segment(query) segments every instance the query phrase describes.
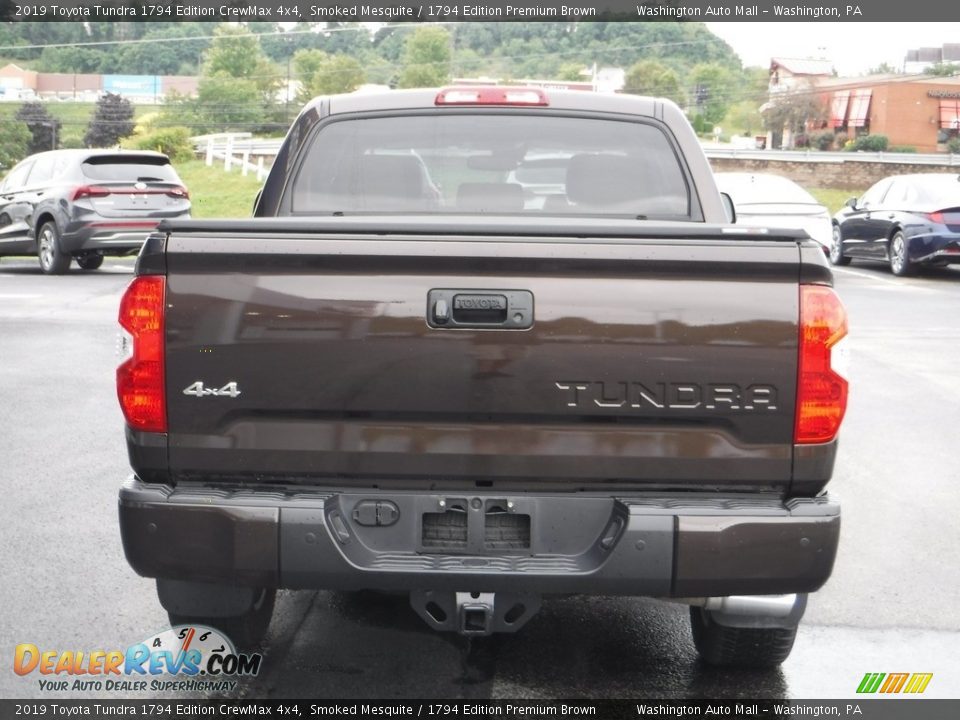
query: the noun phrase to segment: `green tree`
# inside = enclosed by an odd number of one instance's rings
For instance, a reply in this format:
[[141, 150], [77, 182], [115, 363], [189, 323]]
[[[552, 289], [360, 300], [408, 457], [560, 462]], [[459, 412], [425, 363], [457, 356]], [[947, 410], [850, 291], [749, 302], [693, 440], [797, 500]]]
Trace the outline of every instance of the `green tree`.
[[3, 123], [0, 133], [0, 172], [4, 173], [28, 154], [28, 150], [31, 139], [31, 134], [26, 123], [8, 120]]
[[587, 79], [582, 73], [584, 66], [578, 63], [564, 63], [559, 69], [556, 74], [557, 79], [572, 82], [583, 81]]
[[248, 131], [263, 123], [262, 97], [255, 83], [248, 79], [219, 74], [200, 78], [196, 103], [200, 122], [212, 128], [243, 130]]
[[16, 120], [24, 123], [32, 136], [28, 144], [28, 154], [56, 149], [59, 143], [61, 122], [50, 114], [42, 103], [36, 101], [24, 103], [17, 112], [15, 116]]
[[204, 57], [203, 74], [207, 76], [223, 75], [235, 78], [253, 79], [257, 76], [259, 63], [265, 59], [258, 37], [252, 34], [248, 28], [241, 26], [221, 25], [216, 28], [211, 46]]
[[[329, 57], [326, 53], [318, 49], [303, 49], [298, 51], [293, 55], [292, 62], [296, 77], [301, 83], [305, 87], [310, 84], [322, 65]], [[304, 96], [308, 96], [308, 92], [304, 90]]]
[[293, 62], [302, 86], [298, 92], [298, 100], [303, 103], [316, 96], [351, 92], [365, 82], [365, 74], [363, 68], [357, 60], [346, 55], [331, 56], [319, 50], [301, 50], [294, 55]]
[[283, 107], [278, 103], [278, 94], [282, 85], [282, 79], [278, 70], [262, 51], [258, 38], [245, 27], [221, 25], [216, 29], [210, 49], [204, 54], [196, 100], [174, 95], [167, 98], [163, 115], [164, 123], [190, 126], [202, 132], [231, 129], [251, 131], [263, 129], [273, 130], [276, 124], [282, 122]]
[[945, 77], [960, 74], [960, 66], [952, 63], [936, 63], [924, 69], [923, 74], [933, 76]]
[[751, 100], [742, 100], [731, 107], [723, 121], [724, 128], [732, 133], [738, 131], [747, 136], [752, 136], [755, 131], [763, 127], [763, 118], [759, 110], [757, 103]]
[[107, 93], [97, 101], [94, 113], [84, 138], [85, 147], [102, 148], [111, 147], [117, 144], [119, 140], [132, 134], [134, 130], [134, 109], [132, 104], [126, 99], [117, 94]]
[[168, 75], [186, 74], [191, 75], [198, 74], [201, 56], [212, 46], [210, 40], [199, 36], [209, 34], [203, 23], [179, 23], [171, 27], [154, 28], [157, 23], [145, 23], [149, 28], [143, 40], [170, 40], [165, 42], [142, 42], [125, 44], [112, 54], [116, 63], [116, 71], [125, 74]]
[[691, 70], [688, 82], [690, 89], [691, 102], [690, 115], [701, 117], [704, 123], [714, 125], [722, 121], [728, 110], [736, 76], [727, 68], [719, 64], [711, 63], [697, 65]]
[[672, 69], [655, 60], [641, 60], [633, 65], [626, 73], [623, 91], [627, 93], [667, 98], [681, 105], [685, 102], [678, 77]]
[[104, 52], [85, 47], [46, 47], [42, 52], [37, 66], [41, 72], [62, 73], [95, 73], [99, 71], [101, 64], [106, 56]]
[[261, 100], [264, 105], [269, 105], [275, 102], [282, 83], [281, 73], [261, 49], [259, 38], [246, 27], [222, 25], [215, 30], [211, 48], [205, 53], [202, 74], [203, 78], [219, 76], [252, 81], [262, 96]]
[[397, 84], [402, 88], [435, 87], [446, 83], [450, 80], [451, 60], [451, 52], [450, 33], [440, 26], [420, 26], [405, 40], [403, 55], [403, 67]]
[[808, 124], [819, 126], [828, 118], [828, 109], [820, 94], [810, 82], [796, 87], [790, 91], [777, 94], [769, 103], [762, 114], [765, 126], [773, 135], [773, 147], [782, 146], [782, 135], [785, 130], [790, 132], [792, 139], [805, 133]]
[[879, 65], [869, 69], [867, 75], [900, 74], [899, 70], [885, 61]]

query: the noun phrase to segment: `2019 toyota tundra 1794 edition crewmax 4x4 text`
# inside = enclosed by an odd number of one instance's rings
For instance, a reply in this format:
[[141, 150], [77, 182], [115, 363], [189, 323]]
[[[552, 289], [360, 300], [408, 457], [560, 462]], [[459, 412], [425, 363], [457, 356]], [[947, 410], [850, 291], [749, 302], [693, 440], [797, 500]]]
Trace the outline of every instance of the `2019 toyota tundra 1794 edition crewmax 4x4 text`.
[[120, 524], [126, 557], [137, 572], [153, 579], [172, 622], [205, 621], [244, 643], [256, 643], [267, 629], [277, 588], [368, 589], [408, 593], [414, 610], [433, 628], [475, 635], [518, 630], [552, 594], [646, 596], [688, 604], [696, 648], [710, 663], [771, 665], [788, 656], [809, 594], [822, 586], [832, 571], [840, 525], [839, 503], [827, 493], [848, 389], [836, 361], [847, 322], [819, 246], [800, 231], [737, 228], [687, 120], [671, 102], [648, 98], [492, 86], [317, 98], [302, 111], [283, 143], [250, 220], [168, 220], [147, 240], [119, 312], [128, 354], [117, 372], [133, 474], [119, 492]]

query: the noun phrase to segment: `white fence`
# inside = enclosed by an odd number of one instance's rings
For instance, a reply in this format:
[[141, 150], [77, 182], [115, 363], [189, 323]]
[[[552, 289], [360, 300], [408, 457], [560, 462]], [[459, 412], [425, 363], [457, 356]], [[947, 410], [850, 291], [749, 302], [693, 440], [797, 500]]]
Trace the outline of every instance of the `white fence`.
[[254, 171], [258, 181], [264, 179], [282, 143], [282, 139], [263, 139], [253, 138], [251, 133], [219, 133], [192, 137], [192, 141], [198, 153], [204, 155], [206, 166], [222, 163], [225, 171], [231, 172], [235, 166], [240, 168], [241, 175], [245, 176]]

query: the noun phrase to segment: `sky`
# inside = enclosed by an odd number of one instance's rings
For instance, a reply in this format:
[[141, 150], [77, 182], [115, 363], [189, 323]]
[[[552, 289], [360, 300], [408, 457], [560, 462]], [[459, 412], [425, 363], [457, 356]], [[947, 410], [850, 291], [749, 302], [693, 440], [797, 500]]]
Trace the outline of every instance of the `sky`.
[[713, 33], [726, 41], [740, 57], [744, 65], [768, 67], [771, 57], [823, 57], [832, 61], [840, 76], [854, 76], [862, 74], [884, 62], [900, 70], [907, 50], [922, 47], [940, 47], [943, 43], [960, 42], [960, 23], [900, 23], [792, 22], [764, 23], [706, 22], [707, 26]]

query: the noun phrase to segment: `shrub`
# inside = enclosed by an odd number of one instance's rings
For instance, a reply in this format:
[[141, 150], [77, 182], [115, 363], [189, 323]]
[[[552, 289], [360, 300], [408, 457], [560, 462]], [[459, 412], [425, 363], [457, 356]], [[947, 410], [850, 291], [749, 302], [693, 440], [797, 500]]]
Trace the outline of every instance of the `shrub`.
[[948, 141], [947, 146], [948, 151], [952, 154], [960, 154], [960, 137], [953, 137]]
[[881, 152], [887, 150], [888, 146], [888, 138], [883, 135], [860, 135], [852, 143], [845, 146], [845, 150], [871, 152]]
[[169, 156], [172, 161], [182, 161], [192, 159], [194, 155], [194, 149], [190, 139], [190, 130], [185, 127], [166, 127], [155, 130], [133, 140], [133, 147], [142, 150], [154, 150], [164, 153]]
[[813, 135], [811, 138], [811, 146], [822, 151], [827, 151], [832, 150], [836, 141], [836, 136], [834, 132], [829, 130]]
[[810, 138], [807, 134], [801, 133], [795, 136], [794, 141], [794, 147], [799, 148], [810, 148]]
[[0, 174], [4, 174], [14, 165], [28, 154], [28, 147], [31, 140], [31, 134], [25, 123], [11, 121], [5, 124], [3, 133], [0, 133]]
[[899, 153], [905, 153], [909, 154], [918, 152], [915, 146], [895, 145], [888, 148], [888, 152]]

